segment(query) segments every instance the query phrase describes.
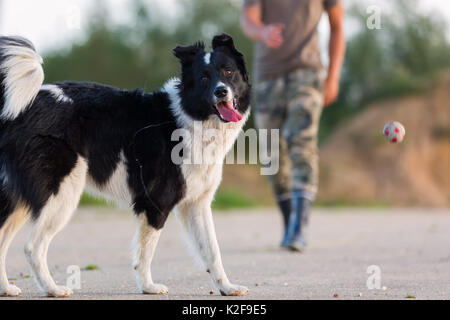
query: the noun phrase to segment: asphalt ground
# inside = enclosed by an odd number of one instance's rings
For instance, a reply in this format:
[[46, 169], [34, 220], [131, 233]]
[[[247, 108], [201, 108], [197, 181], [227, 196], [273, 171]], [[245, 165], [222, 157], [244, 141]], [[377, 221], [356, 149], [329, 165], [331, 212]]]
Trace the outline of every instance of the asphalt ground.
[[[243, 211], [215, 212], [214, 217], [225, 270], [233, 283], [247, 286], [250, 290], [246, 297], [222, 297], [213, 287], [207, 273], [200, 268], [185, 244], [181, 225], [174, 216], [170, 216], [160, 240], [152, 267], [154, 281], [168, 286], [170, 294], [158, 296], [140, 294], [135, 284], [131, 263], [131, 242], [135, 228], [132, 213], [109, 208], [83, 208], [78, 210], [70, 223], [53, 241], [48, 254], [49, 267], [57, 283], [65, 286], [68, 276], [68, 266], [77, 265], [82, 269], [89, 265], [97, 266], [98, 270], [81, 270], [81, 288], [67, 299], [242, 299], [450, 299], [450, 209], [315, 209], [312, 218], [307, 251], [301, 254], [281, 250], [278, 245], [281, 237], [281, 220], [275, 209], [258, 209]], [[27, 224], [14, 239], [7, 258], [8, 277], [23, 291], [17, 299], [47, 299], [34, 282], [23, 254], [23, 248], [31, 227]], [[375, 274], [367, 273], [369, 266], [376, 270]]]

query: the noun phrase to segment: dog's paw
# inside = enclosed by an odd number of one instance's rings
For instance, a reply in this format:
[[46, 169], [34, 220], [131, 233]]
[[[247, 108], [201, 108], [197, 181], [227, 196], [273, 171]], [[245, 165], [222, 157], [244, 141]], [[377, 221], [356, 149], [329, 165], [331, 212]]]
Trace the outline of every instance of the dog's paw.
[[158, 295], [163, 294], [168, 294], [168, 289], [165, 285], [159, 284], [151, 284], [146, 286], [142, 289], [142, 290], [144, 294], [154, 294]]
[[56, 286], [55, 288], [49, 289], [47, 293], [48, 297], [55, 297], [60, 298], [69, 297], [73, 292], [70, 288], [62, 286]]
[[219, 289], [222, 296], [243, 296], [247, 294], [249, 290], [248, 289], [247, 287], [236, 285], [231, 284], [228, 287]]
[[20, 295], [21, 293], [21, 289], [14, 285], [7, 285], [9, 286], [5, 289], [0, 289], [0, 296], [7, 297], [16, 297]]

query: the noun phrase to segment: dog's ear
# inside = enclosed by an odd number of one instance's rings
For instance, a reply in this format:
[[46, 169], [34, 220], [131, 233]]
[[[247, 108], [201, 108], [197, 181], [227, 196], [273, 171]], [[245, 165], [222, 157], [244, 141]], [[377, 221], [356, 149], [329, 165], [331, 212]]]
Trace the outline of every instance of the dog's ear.
[[212, 43], [213, 50], [220, 47], [226, 47], [230, 49], [231, 50], [236, 50], [234, 44], [232, 37], [230, 35], [223, 33], [222, 34], [214, 36]]
[[183, 65], [190, 64], [193, 62], [197, 54], [204, 51], [205, 46], [203, 42], [198, 42], [193, 45], [187, 46], [177, 46], [177, 47], [173, 49], [173, 53], [179, 60]]
[[248, 82], [249, 77], [244, 58], [243, 54], [241, 53], [235, 48], [233, 39], [230, 35], [223, 33], [224, 34], [217, 35], [213, 38], [212, 42], [212, 46], [213, 50], [217, 49], [222, 48], [226, 49], [235, 59], [238, 67], [245, 81]]

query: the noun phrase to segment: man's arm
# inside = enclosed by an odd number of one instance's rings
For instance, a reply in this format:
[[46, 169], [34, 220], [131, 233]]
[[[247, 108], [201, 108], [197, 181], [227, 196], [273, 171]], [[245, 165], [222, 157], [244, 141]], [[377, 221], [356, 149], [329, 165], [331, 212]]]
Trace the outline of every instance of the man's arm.
[[339, 3], [327, 10], [329, 18], [330, 28], [329, 53], [329, 62], [328, 75], [325, 84], [325, 107], [336, 101], [339, 90], [339, 80], [344, 59], [346, 46], [343, 28], [344, 11], [342, 3], [339, 0]]
[[285, 26], [282, 24], [273, 24], [265, 25], [262, 21], [261, 15], [262, 11], [261, 4], [258, 2], [250, 4], [244, 6], [241, 16], [241, 25], [244, 32], [248, 37], [255, 41], [262, 42], [269, 48], [276, 48], [280, 47], [283, 42], [282, 30]]

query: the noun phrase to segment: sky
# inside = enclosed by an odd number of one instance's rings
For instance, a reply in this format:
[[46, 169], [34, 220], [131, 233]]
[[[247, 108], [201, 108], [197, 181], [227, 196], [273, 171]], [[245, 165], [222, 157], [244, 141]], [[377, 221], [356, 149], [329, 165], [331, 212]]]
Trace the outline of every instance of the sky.
[[[89, 13], [96, 1], [88, 0], [73, 0], [69, 1], [53, 0], [0, 0], [0, 35], [20, 35], [29, 38], [36, 46], [40, 52], [54, 49], [67, 47], [74, 42], [79, 42], [83, 40], [88, 23]], [[128, 0], [104, 0], [110, 12], [114, 23], [127, 24], [132, 23], [131, 16], [127, 10]], [[437, 10], [450, 20], [450, 0], [421, 0], [421, 7], [425, 10]], [[150, 5], [157, 7], [168, 16], [176, 14], [176, 0], [146, 0]], [[329, 29], [324, 16], [319, 26], [322, 41], [320, 45], [325, 46], [328, 37]], [[380, 6], [382, 10], [388, 10], [390, 0], [366, 0], [367, 3]], [[348, 22], [346, 26], [347, 36], [352, 34], [352, 25]], [[343, 0], [346, 8], [353, 2], [362, 0]]]
[[[54, 48], [66, 47], [75, 41], [82, 41], [89, 22], [90, 13], [96, 1], [88, 0], [73, 0], [69, 1], [53, 0], [0, 0], [0, 34], [5, 35], [21, 35], [31, 40], [36, 46], [38, 50], [43, 51], [50, 50]], [[131, 13], [128, 9], [129, 0], [104, 0], [111, 15], [111, 20], [115, 23], [123, 24], [126, 23], [132, 23]], [[174, 4], [177, 0], [147, 0], [147, 2], [153, 6], [158, 6], [170, 16], [171, 12], [174, 11]]]

